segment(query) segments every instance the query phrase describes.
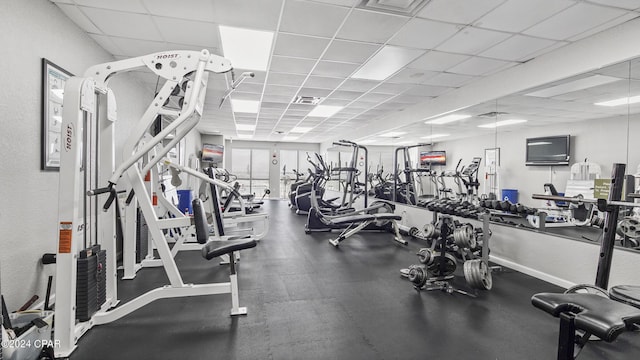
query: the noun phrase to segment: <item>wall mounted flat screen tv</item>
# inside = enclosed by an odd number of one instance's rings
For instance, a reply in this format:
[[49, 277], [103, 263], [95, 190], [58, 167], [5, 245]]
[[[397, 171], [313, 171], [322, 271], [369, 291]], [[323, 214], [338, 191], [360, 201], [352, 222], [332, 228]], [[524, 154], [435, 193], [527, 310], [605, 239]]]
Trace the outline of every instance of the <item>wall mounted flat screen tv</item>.
[[420, 151], [420, 166], [425, 167], [432, 165], [446, 165], [446, 151]]
[[565, 135], [563, 136], [554, 136], [534, 138], [530, 138], [526, 139], [526, 166], [544, 166], [567, 165], [569, 164], [570, 152], [570, 135]]
[[203, 146], [201, 160], [202, 162], [215, 163], [221, 164], [223, 161], [224, 149], [224, 145], [204, 144]]

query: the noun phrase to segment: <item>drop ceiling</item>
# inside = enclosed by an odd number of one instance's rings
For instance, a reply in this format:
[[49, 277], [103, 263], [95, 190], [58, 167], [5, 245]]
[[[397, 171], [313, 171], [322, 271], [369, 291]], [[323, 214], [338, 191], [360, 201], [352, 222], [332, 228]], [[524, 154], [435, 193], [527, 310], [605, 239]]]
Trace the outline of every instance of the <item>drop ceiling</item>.
[[[255, 129], [249, 133], [253, 140], [278, 141], [288, 135], [302, 142], [322, 142], [342, 138], [374, 123], [382, 117], [430, 100], [491, 75], [520, 65], [530, 60], [640, 16], [640, 1], [636, 0], [433, 0], [421, 2], [406, 14], [362, 8], [368, 0], [110, 0], [51, 0], [74, 22], [117, 60], [167, 50], [208, 50], [224, 57], [218, 27], [222, 25], [275, 32], [268, 69], [245, 82], [230, 96], [235, 99], [261, 101], [258, 114], [233, 113], [228, 102], [218, 108], [219, 101], [229, 80], [222, 76], [211, 79], [203, 118], [198, 128], [202, 133], [222, 134], [229, 138], [238, 138], [237, 124], [256, 124]], [[576, 112], [592, 117], [615, 116], [620, 109], [594, 109], [590, 98], [597, 97], [593, 89], [541, 99], [520, 93], [500, 100], [509, 113], [529, 112], [531, 119], [524, 127], [547, 121], [576, 121]], [[351, 77], [365, 64], [388, 45], [405, 49], [416, 56], [414, 60], [382, 81], [356, 79]], [[291, 103], [296, 96], [323, 97], [322, 105], [343, 106], [342, 110], [329, 118], [307, 117], [313, 106]], [[414, 142], [434, 131], [419, 121], [402, 130], [409, 134], [401, 139], [385, 139], [379, 143]], [[442, 125], [442, 129], [462, 137], [478, 134], [479, 128], [468, 126], [472, 118], [457, 123]], [[150, 89], [155, 89], [157, 78], [149, 73], [135, 74]], [[468, 109], [474, 115], [496, 110], [495, 104], [487, 103]], [[290, 133], [294, 127], [311, 127], [312, 131], [302, 134]], [[397, 2], [412, 4], [416, 1], [376, 1], [381, 4]], [[603, 91], [612, 91], [612, 84], [602, 85]]]

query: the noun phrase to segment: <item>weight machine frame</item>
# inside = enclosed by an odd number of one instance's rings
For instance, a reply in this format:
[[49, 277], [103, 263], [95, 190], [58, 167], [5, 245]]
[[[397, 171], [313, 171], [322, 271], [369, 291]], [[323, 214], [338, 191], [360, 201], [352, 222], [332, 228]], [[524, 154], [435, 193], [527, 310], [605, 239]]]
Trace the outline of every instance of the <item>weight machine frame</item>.
[[[246, 309], [239, 307], [237, 275], [232, 269], [229, 282], [196, 285], [184, 283], [162, 230], [182, 225], [183, 219], [158, 220], [143, 177], [190, 131], [198, 124], [202, 111], [209, 73], [225, 73], [232, 70], [231, 63], [225, 58], [203, 51], [168, 51], [97, 65], [89, 68], [82, 77], [73, 77], [66, 83], [62, 127], [63, 148], [61, 154], [59, 193], [59, 230], [56, 269], [56, 296], [54, 336], [61, 344], [55, 350], [55, 357], [67, 357], [74, 351], [78, 339], [95, 325], [110, 323], [158, 299], [165, 298], [231, 293], [233, 315], [246, 313]], [[118, 307], [117, 290], [115, 212], [111, 204], [115, 200], [118, 207], [116, 185], [122, 176], [127, 176], [135, 194], [129, 206], [141, 208], [170, 284], [150, 291]], [[124, 146], [124, 161], [115, 169], [114, 143], [116, 114], [115, 97], [107, 82], [117, 73], [130, 71], [138, 68], [147, 68], [166, 81], [138, 122], [134, 126]], [[76, 323], [76, 284], [78, 251], [87, 246], [87, 242], [100, 243], [107, 253], [106, 301], [88, 321]], [[188, 81], [183, 105], [180, 111], [162, 109], [163, 105], [180, 81]], [[140, 142], [159, 114], [173, 118], [172, 123], [144, 144]], [[102, 211], [98, 211], [98, 194], [110, 193]], [[140, 160], [153, 149], [157, 150], [156, 156], [143, 165], [139, 165]], [[125, 244], [131, 240], [129, 229], [125, 234]], [[109, 183], [106, 188], [96, 188], [99, 183]], [[175, 131], [174, 138], [169, 140], [168, 135]], [[192, 80], [186, 77], [193, 72]]]

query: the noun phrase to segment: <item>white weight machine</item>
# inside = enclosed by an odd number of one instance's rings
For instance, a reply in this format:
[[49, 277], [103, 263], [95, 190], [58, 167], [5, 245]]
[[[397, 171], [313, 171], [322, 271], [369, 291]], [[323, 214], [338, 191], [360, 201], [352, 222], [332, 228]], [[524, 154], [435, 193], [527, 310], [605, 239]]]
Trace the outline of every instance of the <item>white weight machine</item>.
[[[185, 218], [158, 220], [147, 185], [142, 178], [190, 131], [199, 123], [202, 112], [209, 73], [225, 73], [233, 70], [230, 62], [224, 58], [202, 51], [169, 51], [93, 66], [86, 71], [83, 77], [73, 77], [66, 82], [63, 113], [59, 192], [59, 231], [56, 261], [56, 290], [54, 338], [60, 341], [60, 346], [55, 348], [55, 357], [68, 357], [73, 351], [79, 338], [94, 326], [112, 322], [158, 299], [202, 295], [231, 294], [233, 315], [246, 314], [246, 309], [239, 307], [237, 276], [234, 262], [230, 263], [230, 278], [228, 282], [205, 284], [184, 284], [162, 229], [185, 226]], [[123, 175], [127, 177], [132, 189], [129, 206], [133, 208], [139, 206], [147, 223], [150, 234], [169, 281], [168, 285], [154, 289], [124, 304], [119, 304], [116, 274], [116, 234], [115, 208], [119, 207], [116, 187]], [[166, 81], [140, 119], [133, 127], [124, 146], [124, 161], [115, 169], [114, 148], [115, 126], [117, 118], [115, 96], [107, 84], [114, 74], [144, 67]], [[83, 249], [98, 249], [97, 245], [107, 253], [102, 271], [106, 272], [105, 298], [88, 320], [76, 321], [78, 259], [92, 253]], [[255, 246], [255, 240], [237, 242], [216, 249], [206, 246], [202, 249], [206, 259], [227, 254], [233, 258], [236, 251]], [[184, 83], [185, 99], [178, 111], [162, 107], [175, 89]], [[169, 125], [147, 141], [141, 142], [159, 114], [173, 120]], [[124, 247], [133, 241], [129, 227], [124, 233]], [[99, 194], [110, 194], [107, 202], [101, 207], [102, 199]], [[152, 150], [156, 152], [153, 158], [147, 156]], [[235, 82], [225, 96], [234, 89]]]

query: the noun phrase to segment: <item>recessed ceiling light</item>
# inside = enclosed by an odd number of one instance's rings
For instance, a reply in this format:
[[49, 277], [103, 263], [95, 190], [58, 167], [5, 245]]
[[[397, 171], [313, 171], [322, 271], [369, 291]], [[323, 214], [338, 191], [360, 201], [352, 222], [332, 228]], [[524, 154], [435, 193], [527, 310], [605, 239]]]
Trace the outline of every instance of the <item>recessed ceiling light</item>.
[[237, 135], [239, 139], [252, 139], [253, 135], [251, 134], [239, 134]]
[[232, 109], [234, 113], [257, 113], [259, 108], [259, 101], [249, 100], [231, 99], [231, 103]]
[[621, 80], [621, 78], [599, 75], [594, 75], [592, 76], [565, 83], [529, 93], [525, 94], [527, 96], [542, 97], [546, 98], [575, 91], [582, 90], [593, 87]]
[[256, 127], [256, 125], [254, 124], [236, 124], [236, 127], [237, 131], [254, 131]]
[[381, 137], [397, 137], [406, 134], [406, 132], [401, 132], [394, 131], [390, 132], [378, 135]]
[[445, 137], [450, 136], [450, 134], [433, 134], [426, 136], [420, 138], [425, 139], [431, 139]]
[[251, 30], [220, 25], [219, 28], [224, 56], [229, 60], [234, 68], [244, 69], [249, 70], [266, 71], [270, 55], [274, 32]]
[[310, 131], [311, 129], [312, 131], [312, 127], [295, 127], [289, 132], [294, 133], [305, 133]]
[[621, 98], [607, 101], [595, 103], [595, 105], [602, 106], [606, 106], [610, 107], [623, 105], [632, 104], [640, 102], [640, 95], [637, 95], [637, 96]]
[[527, 122], [527, 120], [521, 119], [510, 119], [508, 120], [504, 120], [496, 122], [480, 125], [477, 127], [486, 128], [494, 128], [496, 127], [510, 125], [520, 123]]
[[332, 116], [343, 108], [342, 106], [322, 105], [318, 105], [306, 116], [315, 117], [330, 117]]
[[359, 69], [356, 73], [351, 76], [353, 78], [375, 80], [379, 81], [384, 80], [401, 69], [421, 55], [425, 53], [425, 51], [416, 49], [412, 49], [386, 45]]
[[470, 118], [471, 116], [472, 115], [464, 114], [453, 114], [431, 120], [425, 121], [425, 124], [444, 124], [464, 119]]
[[296, 136], [284, 136], [283, 139], [283, 141], [291, 141], [296, 140], [300, 137]]

